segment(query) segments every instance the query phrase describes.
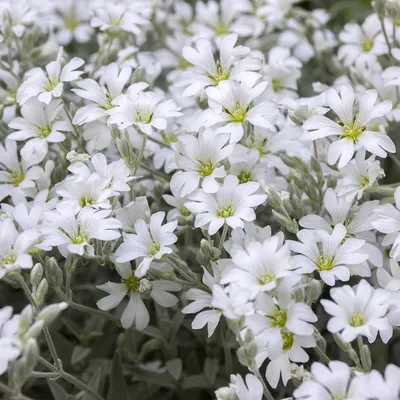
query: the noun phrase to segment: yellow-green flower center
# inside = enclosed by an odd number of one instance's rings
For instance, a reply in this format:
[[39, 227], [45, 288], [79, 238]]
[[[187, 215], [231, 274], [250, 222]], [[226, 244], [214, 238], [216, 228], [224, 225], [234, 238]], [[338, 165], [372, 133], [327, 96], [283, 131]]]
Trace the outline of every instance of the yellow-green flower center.
[[215, 33], [218, 35], [224, 35], [229, 33], [229, 26], [223, 23], [224, 22], [219, 22], [215, 27]]
[[168, 144], [174, 143], [178, 141], [178, 139], [176, 135], [174, 133], [170, 132], [169, 133], [165, 133], [162, 135], [163, 139], [164, 142]]
[[278, 79], [272, 79], [272, 88], [275, 93], [279, 92], [281, 89], [282, 88], [281, 83]]
[[153, 243], [149, 245], [148, 250], [149, 252], [149, 256], [152, 257], [156, 255], [160, 250], [160, 244], [158, 243], [154, 243], [153, 241]]
[[12, 252], [5, 254], [2, 258], [2, 263], [8, 265], [14, 264], [17, 258]]
[[182, 216], [187, 217], [191, 215], [191, 213], [187, 208], [183, 206], [181, 209], [181, 212]]
[[359, 188], [363, 188], [369, 185], [369, 178], [365, 176], [362, 176], [360, 180]]
[[281, 332], [282, 339], [283, 345], [283, 350], [285, 351], [289, 351], [292, 347], [294, 343], [294, 334], [289, 332]]
[[359, 327], [365, 325], [366, 321], [367, 322], [364, 316], [360, 313], [355, 313], [351, 318], [349, 322], [352, 327]]
[[88, 205], [92, 205], [96, 203], [95, 202], [94, 199], [89, 196], [84, 196], [80, 199], [79, 203], [82, 208]]
[[39, 137], [41, 138], [45, 138], [49, 136], [52, 130], [53, 129], [49, 126], [44, 126], [40, 128], [39, 129]]
[[22, 171], [22, 170], [11, 171], [11, 182], [14, 186], [18, 186], [19, 184], [23, 182], [24, 178], [24, 174]]
[[258, 280], [259, 280], [259, 283], [263, 285], [267, 284], [271, 282], [275, 279], [275, 275], [271, 272], [269, 272], [267, 273], [261, 274]]
[[317, 269], [320, 271], [328, 271], [334, 268], [334, 258], [330, 256], [328, 256], [320, 255], [317, 262]]
[[237, 102], [235, 108], [231, 110], [225, 109], [227, 108], [224, 109], [227, 114], [229, 114], [230, 118], [231, 121], [237, 123], [243, 123], [246, 119], [248, 109], [243, 109], [240, 104], [241, 103]]
[[229, 79], [230, 75], [230, 71], [225, 70], [221, 65], [220, 60], [217, 60], [216, 64], [217, 70], [217, 71], [213, 73], [209, 73], [210, 80], [211, 78], [215, 84], [217, 84], [222, 81]]
[[277, 306], [276, 309], [273, 315], [269, 316], [268, 317], [269, 320], [272, 326], [278, 328], [282, 328], [285, 326], [287, 319], [287, 313], [285, 310], [279, 309]]
[[374, 44], [374, 42], [370, 39], [365, 39], [362, 44], [362, 48], [364, 51], [365, 52], [369, 52], [372, 48]]
[[49, 78], [45, 86], [46, 91], [50, 91], [54, 90], [56, 86], [57, 86], [59, 82], [58, 78], [52, 79]]
[[75, 31], [77, 27], [78, 27], [80, 22], [79, 21], [74, 15], [70, 15], [65, 21], [65, 26], [68, 30], [73, 31]]
[[218, 209], [217, 213], [217, 217], [221, 218], [225, 218], [232, 217], [234, 214], [234, 210], [232, 205], [230, 205], [228, 206], [222, 207]]
[[215, 166], [214, 165], [211, 161], [212, 160], [208, 159], [204, 161], [198, 161], [197, 168], [198, 166], [198, 172], [204, 177], [211, 175], [214, 170]]
[[140, 122], [146, 124], [150, 123], [152, 119], [153, 113], [149, 110], [137, 110], [136, 114], [136, 118], [137, 122]]
[[134, 275], [133, 275], [128, 278], [124, 279], [121, 280], [121, 282], [125, 284], [129, 291], [138, 292], [140, 291], [140, 283], [142, 278], [139, 278]]
[[79, 226], [76, 234], [71, 237], [71, 243], [74, 244], [82, 244], [88, 241], [89, 238], [87, 234], [88, 233], [83, 232]]
[[252, 180], [251, 173], [248, 171], [244, 171], [244, 170], [240, 172], [239, 173], [237, 176], [240, 183], [244, 183], [248, 182]]
[[114, 106], [112, 103], [112, 99], [111, 95], [107, 89], [106, 96], [106, 106], [105, 104], [102, 108], [105, 110], [109, 110], [115, 107]]

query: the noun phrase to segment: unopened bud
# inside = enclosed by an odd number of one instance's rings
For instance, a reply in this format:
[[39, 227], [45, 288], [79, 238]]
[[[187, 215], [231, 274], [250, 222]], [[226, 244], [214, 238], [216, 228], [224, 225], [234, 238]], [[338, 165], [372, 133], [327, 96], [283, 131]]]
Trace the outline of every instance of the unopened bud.
[[25, 333], [23, 336], [23, 340], [25, 341], [32, 338], [37, 338], [41, 332], [43, 328], [44, 324], [44, 321], [40, 320], [41, 321], [37, 321], [33, 324], [29, 328]]
[[79, 161], [80, 162], [86, 162], [91, 159], [90, 155], [89, 155], [85, 153], [80, 154], [78, 153], [74, 150], [71, 150], [66, 156], [66, 158], [71, 164]]
[[27, 331], [33, 320], [33, 310], [31, 305], [29, 303], [22, 311], [20, 315], [18, 331], [20, 335]]
[[46, 307], [38, 314], [37, 319], [38, 320], [43, 320], [48, 325], [52, 323], [57, 317], [61, 311], [62, 311], [68, 307], [68, 303], [64, 302], [60, 302], [62, 303], [54, 304], [50, 305]]
[[131, 84], [142, 82], [143, 82], [144, 78], [144, 68], [141, 66], [140, 66], [136, 68], [136, 69], [133, 73], [131, 79]]
[[38, 264], [35, 264], [31, 271], [30, 276], [30, 281], [33, 288], [35, 288], [38, 286], [42, 279], [43, 275], [43, 267], [40, 263], [36, 263]]
[[63, 282], [63, 277], [62, 270], [60, 269], [56, 260], [53, 256], [47, 260], [45, 268], [46, 275], [48, 283], [54, 288], [57, 288], [61, 286]]
[[300, 113], [293, 109], [289, 109], [288, 112], [288, 114], [290, 118], [295, 124], [300, 126], [304, 123], [305, 119], [303, 115], [300, 114]]
[[35, 300], [38, 306], [42, 305], [43, 302], [48, 290], [48, 288], [49, 286], [47, 281], [44, 277], [40, 283], [36, 291], [35, 298]]

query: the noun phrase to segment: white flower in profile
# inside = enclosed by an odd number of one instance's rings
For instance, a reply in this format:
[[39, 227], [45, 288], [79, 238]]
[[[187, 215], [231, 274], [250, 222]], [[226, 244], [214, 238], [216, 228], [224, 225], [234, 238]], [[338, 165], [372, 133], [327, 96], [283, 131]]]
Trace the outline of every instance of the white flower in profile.
[[244, 249], [240, 247], [234, 247], [229, 250], [234, 264], [226, 269], [223, 273], [221, 281], [222, 284], [229, 284], [234, 282], [244, 289], [250, 292], [253, 300], [259, 293], [271, 291], [276, 288], [278, 280], [291, 274], [291, 262], [290, 249], [288, 245], [283, 243], [283, 235], [274, 235], [261, 243], [256, 241], [252, 242]]
[[299, 400], [303, 399], [314, 400], [361, 399], [356, 380], [357, 378], [351, 379], [351, 369], [345, 362], [339, 361], [330, 361], [328, 366], [318, 362], [314, 362], [311, 366], [312, 379], [303, 382], [293, 393], [294, 399]]
[[1, 244], [0, 249], [0, 278], [2, 278], [6, 273], [17, 270], [32, 268], [33, 264], [32, 258], [29, 252], [39, 239], [39, 233], [33, 230], [29, 230], [19, 233], [11, 219], [6, 219], [0, 222], [0, 240]]
[[195, 227], [200, 227], [208, 225], [208, 231], [210, 235], [215, 234], [225, 223], [233, 229], [239, 227], [243, 228], [244, 224], [243, 221], [251, 221], [255, 220], [256, 216], [253, 209], [263, 203], [268, 197], [264, 194], [254, 194], [259, 188], [258, 182], [249, 182], [241, 184], [236, 176], [228, 175], [225, 179], [223, 184], [216, 194], [207, 193], [203, 190], [199, 189], [189, 196], [191, 201], [185, 203], [186, 208], [190, 211], [196, 214], [195, 223]]
[[125, 192], [130, 190], [130, 185], [129, 187], [128, 182], [135, 178], [130, 175], [130, 171], [122, 159], [108, 163], [106, 157], [101, 153], [96, 153], [91, 158], [89, 166], [81, 161], [73, 162], [67, 169], [74, 174], [76, 178], [80, 179], [81, 178], [85, 180], [90, 180], [93, 171], [102, 179], [106, 180], [108, 183], [108, 188], [112, 189], [112, 196], [121, 194], [119, 192]]
[[141, 32], [141, 26], [148, 24], [150, 22], [145, 18], [136, 9], [136, 13], [133, 9], [127, 7], [127, 5], [122, 3], [114, 4], [116, 3], [108, 3], [101, 7], [94, 9], [94, 15], [91, 20], [91, 26], [100, 29], [100, 31], [107, 32], [110, 34], [117, 34], [122, 31], [139, 35]]
[[27, 78], [21, 85], [17, 92], [17, 101], [21, 106], [33, 97], [37, 97], [39, 101], [44, 103], [49, 104], [52, 98], [58, 98], [62, 96], [64, 82], [71, 82], [77, 80], [83, 72], [76, 69], [82, 66], [85, 62], [81, 58], [75, 57], [71, 60], [63, 67], [61, 65], [63, 54], [63, 48], [61, 47], [58, 54], [57, 60], [53, 61], [45, 66], [46, 73], [40, 68], [35, 68], [31, 70], [26, 74]]
[[197, 96], [203, 88], [210, 86], [217, 86], [221, 81], [230, 80], [243, 81], [250, 80], [254, 81], [261, 76], [256, 71], [261, 68], [261, 64], [260, 60], [250, 55], [250, 50], [248, 47], [240, 46], [235, 47], [238, 38], [238, 34], [230, 34], [221, 38], [218, 44], [218, 55], [217, 59], [214, 57], [213, 46], [210, 40], [200, 38], [196, 43], [196, 49], [189, 46], [184, 46], [182, 50], [183, 57], [191, 66], [183, 72], [177, 86], [187, 86], [182, 96]]
[[141, 330], [145, 329], [149, 322], [150, 318], [149, 313], [142, 299], [148, 294], [158, 304], [163, 307], [169, 307], [174, 306], [178, 301], [178, 297], [168, 292], [175, 292], [181, 290], [181, 285], [175, 282], [164, 280], [151, 280], [147, 276], [137, 277], [131, 267], [129, 262], [123, 263], [115, 263], [116, 270], [121, 277], [121, 283], [109, 282], [102, 285], [98, 285], [97, 288], [108, 293], [108, 295], [97, 302], [97, 306], [102, 310], [107, 311], [116, 307], [122, 301], [125, 296], [129, 296], [129, 301], [124, 310], [121, 316], [121, 323], [123, 328], [128, 329], [133, 325], [136, 329]]
[[101, 177], [96, 173], [92, 173], [88, 179], [83, 178], [78, 176], [72, 179], [66, 179], [55, 192], [62, 197], [60, 205], [69, 207], [76, 213], [77, 213], [84, 208], [105, 209], [112, 208], [109, 199], [113, 194], [113, 190], [111, 189], [109, 180]]
[[48, 152], [48, 143], [58, 143], [64, 141], [65, 137], [62, 132], [68, 132], [72, 130], [69, 122], [63, 120], [58, 116], [64, 105], [58, 100], [54, 100], [47, 104], [39, 102], [36, 98], [32, 98], [22, 105], [21, 112], [22, 117], [17, 117], [9, 122], [9, 127], [16, 130], [9, 135], [8, 139], [19, 141], [28, 140], [20, 151], [21, 155], [24, 160], [37, 159], [38, 163], [44, 159]]
[[396, 292], [400, 291], [400, 267], [397, 261], [393, 259], [389, 259], [389, 263], [390, 273], [384, 268], [379, 268], [377, 271], [377, 279], [380, 286], [386, 290], [390, 292]]
[[215, 395], [217, 400], [259, 400], [263, 399], [263, 388], [262, 384], [258, 378], [251, 374], [247, 374], [244, 381], [242, 377], [238, 374], [236, 375], [231, 375], [230, 378], [231, 382], [228, 387], [222, 387], [215, 391]]
[[66, 257], [70, 253], [82, 256], [85, 252], [90, 256], [94, 256], [94, 249], [90, 242], [94, 239], [102, 241], [111, 241], [119, 238], [120, 234], [118, 230], [121, 226], [121, 222], [114, 218], [109, 217], [111, 211], [107, 210], [103, 210], [97, 211], [89, 207], [84, 207], [78, 215], [69, 207], [59, 207], [58, 209], [44, 213], [45, 224], [43, 224], [42, 231], [44, 237], [43, 243], [36, 246], [46, 250], [50, 247], [57, 246], [61, 254]]
[[398, 187], [394, 194], [395, 205], [389, 204], [384, 204], [380, 205], [373, 211], [376, 216], [376, 220], [372, 221], [372, 225], [380, 232], [386, 234], [386, 235], [382, 243], [383, 246], [393, 245], [390, 251], [390, 257], [395, 259], [396, 261], [400, 261], [400, 198], [400, 187]]
[[327, 325], [327, 329], [332, 333], [336, 333], [341, 332], [342, 339], [346, 342], [351, 342], [356, 339], [359, 335], [366, 336], [371, 344], [375, 341], [378, 331], [382, 332], [391, 328], [389, 324], [386, 316], [388, 309], [388, 305], [386, 301], [390, 294], [386, 291], [382, 289], [375, 289], [365, 280], [361, 280], [360, 283], [353, 287], [347, 285], [337, 288], [330, 289], [330, 295], [333, 300], [320, 300], [326, 312], [332, 316]]
[[348, 84], [343, 84], [340, 88], [340, 98], [337, 91], [333, 88], [329, 89], [326, 94], [327, 103], [339, 118], [339, 122], [335, 122], [324, 116], [320, 115], [314, 116], [307, 120], [302, 126], [309, 131], [306, 137], [312, 140], [330, 136], [339, 136], [339, 139], [330, 144], [328, 149], [327, 160], [330, 165], [334, 164], [339, 160], [338, 167], [342, 168], [349, 163], [355, 152], [363, 148], [371, 153], [384, 158], [387, 156], [387, 152], [394, 153], [396, 149], [394, 143], [387, 134], [370, 129], [370, 123], [374, 120], [387, 114], [392, 108], [392, 103], [389, 99], [375, 105], [378, 95], [377, 90], [367, 90], [359, 99], [358, 113], [354, 110], [355, 96], [353, 88]]
[[7, 306], [0, 309], [0, 346], [1, 350], [0, 359], [0, 375], [7, 371], [9, 362], [16, 360], [20, 354], [21, 349], [21, 344], [18, 338], [17, 333], [15, 329], [13, 329], [16, 324], [18, 329], [19, 316], [17, 315], [12, 316], [13, 310], [11, 306]]
[[135, 234], [124, 234], [124, 241], [118, 248], [115, 253], [116, 261], [121, 263], [138, 259], [142, 259], [141, 260], [134, 274], [138, 277], [144, 276], [149, 268], [153, 260], [160, 260], [163, 255], [172, 253], [173, 250], [169, 247], [177, 241], [177, 237], [173, 232], [177, 226], [177, 221], [170, 222], [162, 226], [162, 223], [166, 213], [161, 211], [151, 215], [149, 225], [142, 219], [138, 219], [134, 225]]
[[142, 90], [149, 85], [143, 83], [137, 83], [130, 86], [125, 94], [118, 96], [112, 103], [115, 107], [108, 110], [110, 117], [107, 122], [110, 124], [116, 123], [119, 129], [125, 129], [131, 126], [136, 126], [139, 130], [148, 135], [152, 134], [154, 129], [164, 130], [167, 126], [167, 118], [176, 117], [182, 115], [179, 111], [181, 107], [177, 107], [173, 100], [162, 101], [164, 97], [153, 92], [143, 92]]
[[171, 187], [182, 196], [186, 196], [193, 192], [201, 184], [202, 189], [207, 193], [213, 193], [217, 192], [220, 186], [216, 179], [225, 177], [226, 174], [225, 167], [220, 163], [232, 153], [234, 146], [228, 144], [230, 135], [226, 133], [219, 134], [207, 129], [199, 133], [197, 138], [192, 135], [183, 135], [179, 136], [179, 141], [173, 144], [173, 148], [175, 151], [175, 159], [177, 167], [184, 171], [178, 172], [171, 178]]
[[230, 143], [237, 143], [243, 136], [244, 131], [243, 124], [247, 122], [254, 126], [268, 128], [273, 128], [272, 122], [278, 114], [278, 108], [271, 102], [267, 100], [254, 106], [253, 101], [261, 95], [268, 86], [268, 82], [262, 82], [254, 86], [254, 81], [239, 82], [233, 81], [223, 81], [219, 83], [217, 87], [210, 87], [205, 90], [208, 97], [210, 108], [204, 111], [199, 118], [199, 126], [211, 127], [216, 125], [221, 127], [216, 132], [228, 132], [231, 134]]
[[380, 22], [377, 14], [372, 14], [367, 17], [361, 26], [356, 23], [348, 23], [344, 26], [344, 30], [339, 34], [339, 38], [343, 44], [338, 51], [338, 58], [343, 61], [346, 66], [353, 65], [354, 64], [360, 68], [370, 67], [376, 64], [377, 60], [377, 57], [387, 53], [388, 49], [382, 31]]
[[[352, 267], [360, 264], [368, 259], [368, 254], [357, 252], [365, 243], [363, 239], [347, 238], [347, 231], [344, 225], [340, 223], [335, 226], [331, 234], [321, 230], [302, 230], [297, 233], [300, 242], [294, 241], [288, 241], [291, 250], [298, 254], [293, 257], [293, 268], [295, 268], [297, 273], [310, 273], [317, 270], [321, 278], [325, 283], [331, 286], [335, 286], [335, 280], [348, 281], [350, 277], [351, 272], [356, 273], [357, 269], [352, 271]], [[368, 268], [368, 277], [371, 271]]]
[[[207, 325], [208, 338], [212, 336], [220, 320], [222, 314], [221, 310], [212, 307], [212, 302], [213, 296], [204, 290], [197, 288], [190, 288], [186, 293], [186, 298], [192, 302], [183, 308], [182, 311], [185, 314], [190, 314], [197, 313], [191, 324], [192, 329], [201, 329]], [[212, 275], [203, 267], [203, 275], [202, 282], [212, 291], [213, 286], [220, 283], [221, 274], [230, 262], [230, 260], [221, 259], [215, 263], [211, 263]]]
[[128, 66], [120, 70], [117, 63], [110, 63], [105, 69], [103, 76], [104, 81], [102, 86], [96, 81], [92, 79], [84, 79], [75, 83], [78, 88], [70, 89], [80, 97], [93, 102], [79, 109], [78, 109], [73, 119], [73, 124], [82, 125], [97, 120], [104, 117], [108, 117], [108, 110], [115, 107], [112, 103], [122, 92], [131, 75], [131, 70]]
[[376, 245], [376, 236], [371, 232], [374, 228], [372, 222], [377, 218], [373, 212], [380, 202], [378, 200], [365, 202], [358, 207], [351, 202], [346, 201], [345, 197], [339, 197], [332, 188], [328, 188], [325, 193], [323, 203], [326, 210], [327, 214], [322, 216], [312, 214], [302, 217], [299, 221], [300, 226], [308, 229], [323, 230], [328, 233], [331, 234], [336, 224], [343, 224], [347, 231], [347, 238], [353, 237], [367, 242], [358, 250], [369, 255], [368, 261], [377, 267], [381, 267], [383, 263], [382, 251]]
[[238, 320], [245, 316], [254, 313], [254, 308], [253, 304], [250, 300], [250, 294], [248, 291], [244, 290], [237, 284], [232, 284], [224, 288], [218, 284], [214, 284], [212, 288], [212, 295], [211, 306], [221, 311], [226, 318], [232, 320]]
[[148, 202], [146, 196], [135, 197], [135, 200], [127, 204], [123, 207], [119, 209], [115, 210], [115, 215], [117, 219], [121, 221], [122, 225], [122, 231], [129, 233], [135, 233], [135, 224], [137, 220], [141, 219], [148, 223], [150, 219], [151, 214]]
[[39, 178], [41, 174], [41, 168], [37, 164], [38, 160], [32, 158], [28, 160], [23, 159], [19, 160], [19, 153], [16, 141], [8, 139], [5, 140], [5, 145], [0, 144], [0, 200], [2, 200], [8, 196], [11, 196], [15, 205], [21, 201], [25, 201], [26, 196], [33, 195], [35, 187], [35, 180]]
[[365, 190], [372, 187], [377, 184], [377, 180], [385, 176], [384, 171], [380, 166], [380, 162], [376, 160], [374, 155], [373, 155], [366, 159], [366, 153], [365, 149], [361, 149], [357, 153], [354, 159], [341, 170], [336, 189], [338, 196], [344, 196], [347, 202], [352, 202], [354, 198], [360, 200]]

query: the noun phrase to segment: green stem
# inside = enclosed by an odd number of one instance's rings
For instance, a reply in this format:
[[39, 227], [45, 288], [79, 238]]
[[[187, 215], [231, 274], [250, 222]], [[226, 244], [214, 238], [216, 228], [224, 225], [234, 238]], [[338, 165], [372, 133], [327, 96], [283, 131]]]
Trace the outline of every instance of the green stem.
[[388, 46], [389, 53], [392, 58], [394, 58], [392, 52], [392, 48], [388, 37], [384, 23], [384, 19], [382, 18], [380, 18], [380, 22], [382, 30], [382, 31], [384, 35], [385, 40]]
[[221, 236], [220, 239], [218, 247], [219, 250], [222, 251], [223, 245], [226, 239], [227, 234], [229, 226], [225, 223], [223, 227], [223, 231]]
[[317, 346], [313, 348], [320, 358], [320, 359], [323, 363], [328, 364], [331, 360], [329, 358], [321, 348], [317, 345]]
[[147, 136], [148, 139], [153, 142], [163, 147], [165, 147], [171, 149], [171, 146], [170, 145], [155, 138], [151, 136]]
[[263, 393], [267, 400], [274, 400], [274, 398], [272, 394], [269, 390], [260, 373], [258, 369], [255, 369], [251, 371], [259, 380], [261, 383], [263, 387]]
[[[50, 352], [52, 356], [54, 362], [57, 367], [61, 365], [57, 354], [55, 346], [50, 333], [47, 326], [45, 324], [43, 327], [43, 332]], [[18, 280], [26, 296], [30, 302], [33, 308], [34, 314], [35, 316], [41, 311], [32, 295], [30, 290], [23, 277], [19, 273]]]
[[178, 265], [176, 264], [174, 260], [169, 257], [167, 257], [166, 260], [169, 265], [182, 276], [187, 280], [187, 282], [198, 284], [199, 282], [196, 275], [193, 273], [191, 273], [187, 272]]
[[75, 386], [93, 397], [94, 399], [99, 400], [104, 400], [104, 398], [81, 381], [63, 370], [62, 368], [58, 369], [54, 366], [41, 357], [39, 357], [39, 361], [48, 368], [59, 374], [60, 377], [67, 381]]
[[141, 147], [138, 154], [134, 169], [133, 168], [132, 175], [136, 175], [137, 170], [141, 163], [144, 153], [146, 145], [147, 139], [147, 135], [142, 135], [142, 142]]
[[58, 288], [56, 292], [60, 299], [67, 302], [70, 308], [74, 309], [81, 312], [95, 316], [99, 316], [118, 323], [119, 319], [118, 318], [112, 315], [101, 310], [96, 309], [79, 304], [71, 300], [68, 300], [66, 294], [64, 293]]
[[150, 167], [149, 167], [142, 163], [140, 166], [140, 167], [154, 175], [155, 175], [169, 182], [170, 181], [170, 177], [162, 172], [154, 169]]
[[20, 393], [16, 392], [15, 391], [4, 384], [0, 382], [0, 392], [2, 392], [11, 396], [19, 400], [33, 400], [29, 397], [25, 396]]

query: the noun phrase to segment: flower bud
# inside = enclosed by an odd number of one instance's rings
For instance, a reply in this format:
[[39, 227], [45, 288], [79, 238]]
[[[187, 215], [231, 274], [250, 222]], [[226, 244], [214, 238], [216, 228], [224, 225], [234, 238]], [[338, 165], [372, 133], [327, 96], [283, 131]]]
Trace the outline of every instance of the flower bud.
[[288, 114], [290, 118], [295, 124], [300, 126], [304, 123], [305, 119], [303, 115], [300, 114], [300, 113], [293, 109], [289, 109], [288, 112]]
[[45, 270], [48, 283], [54, 288], [57, 288], [61, 286], [63, 282], [63, 277], [62, 270], [60, 269], [56, 260], [53, 256], [47, 260], [45, 267]]
[[136, 68], [132, 75], [131, 80], [131, 84], [137, 83], [139, 82], [143, 82], [144, 78], [144, 68], [141, 66], [140, 66]]
[[43, 266], [39, 263], [37, 263], [32, 269], [30, 275], [30, 282], [33, 288], [35, 288], [38, 286], [42, 279], [43, 275]]
[[54, 304], [50, 305], [46, 307], [38, 314], [37, 319], [38, 320], [43, 320], [45, 321], [47, 325], [51, 324], [56, 318], [62, 310], [66, 309], [68, 307], [68, 303], [64, 302], [60, 302], [62, 303]]
[[43, 328], [44, 324], [44, 321], [40, 320], [41, 321], [37, 321], [31, 326], [29, 328], [25, 333], [23, 336], [23, 341], [25, 341], [32, 338], [37, 338], [41, 332]]
[[33, 310], [31, 305], [29, 303], [22, 311], [20, 315], [18, 332], [20, 336], [21, 335], [25, 333], [27, 331], [33, 320]]
[[24, 350], [23, 355], [15, 364], [14, 377], [16, 383], [20, 388], [31, 375], [36, 364], [38, 360], [39, 354], [39, 349], [37, 344], [34, 339], [29, 339], [25, 346]]
[[43, 302], [48, 290], [48, 288], [49, 286], [47, 281], [44, 277], [40, 283], [36, 291], [35, 298], [35, 300], [38, 306], [40, 306]]
[[66, 156], [66, 158], [71, 164], [79, 161], [84, 163], [91, 159], [90, 155], [89, 155], [85, 153], [80, 154], [78, 153], [74, 150], [71, 150]]

